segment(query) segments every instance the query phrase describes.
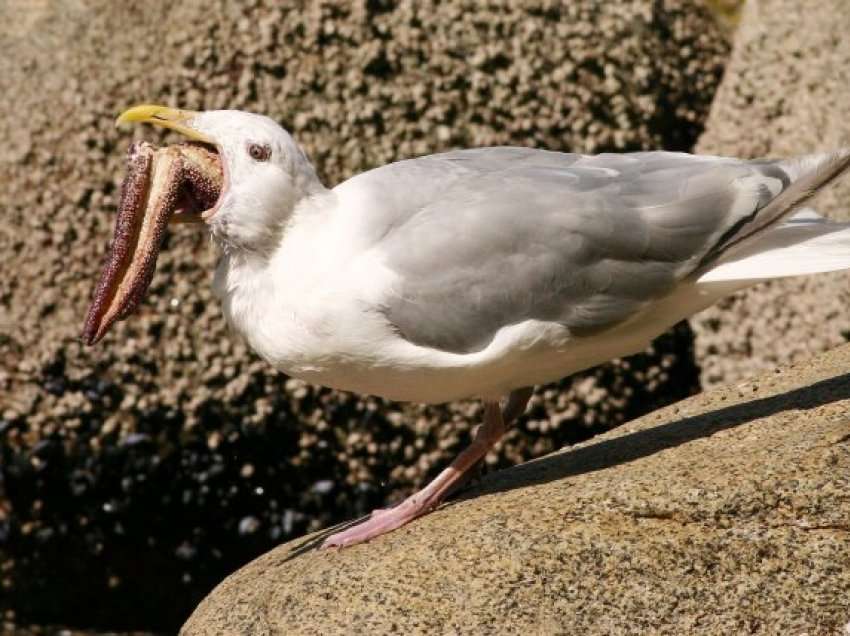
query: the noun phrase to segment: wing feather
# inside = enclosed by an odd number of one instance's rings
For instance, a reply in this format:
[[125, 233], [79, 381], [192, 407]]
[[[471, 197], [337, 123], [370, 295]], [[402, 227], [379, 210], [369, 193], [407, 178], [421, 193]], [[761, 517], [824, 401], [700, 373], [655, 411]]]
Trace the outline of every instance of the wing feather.
[[477, 351], [486, 346], [501, 328], [530, 319], [558, 322], [580, 336], [615, 325], [666, 293], [742, 232], [751, 232], [756, 217], [800, 176], [782, 162], [750, 162], [726, 158], [659, 152], [587, 156], [517, 148], [487, 148], [436, 155], [392, 164], [352, 179], [360, 192], [371, 191], [375, 249], [395, 277], [394, 287], [386, 292], [381, 310], [402, 335], [416, 344], [459, 353]]

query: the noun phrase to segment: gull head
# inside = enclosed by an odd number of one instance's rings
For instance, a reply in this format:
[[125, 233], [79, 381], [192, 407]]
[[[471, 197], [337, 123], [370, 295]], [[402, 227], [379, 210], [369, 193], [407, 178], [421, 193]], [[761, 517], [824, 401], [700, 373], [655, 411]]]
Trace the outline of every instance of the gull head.
[[267, 116], [237, 110], [193, 111], [153, 105], [141, 105], [127, 110], [118, 118], [117, 123], [143, 122], [174, 130], [198, 143], [206, 145], [219, 156], [224, 176], [223, 185], [218, 199], [213, 206], [194, 215], [192, 219], [208, 225], [213, 236], [225, 251], [243, 251], [268, 256], [279, 243], [283, 231], [300, 202], [324, 190], [309, 160], [287, 131]]

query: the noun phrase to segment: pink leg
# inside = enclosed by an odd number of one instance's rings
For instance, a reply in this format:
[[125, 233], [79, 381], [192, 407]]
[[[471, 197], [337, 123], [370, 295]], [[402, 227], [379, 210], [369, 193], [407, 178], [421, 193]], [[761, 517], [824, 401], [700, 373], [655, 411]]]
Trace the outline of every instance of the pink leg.
[[322, 548], [349, 546], [366, 541], [391, 531], [436, 508], [456, 488], [464, 483], [468, 475], [501, 437], [510, 423], [523, 412], [531, 393], [531, 389], [521, 389], [511, 393], [503, 412], [495, 401], [485, 403], [484, 422], [479, 428], [471, 445], [459, 454], [457, 458], [429, 484], [394, 507], [373, 512], [368, 520], [328, 537], [322, 544]]

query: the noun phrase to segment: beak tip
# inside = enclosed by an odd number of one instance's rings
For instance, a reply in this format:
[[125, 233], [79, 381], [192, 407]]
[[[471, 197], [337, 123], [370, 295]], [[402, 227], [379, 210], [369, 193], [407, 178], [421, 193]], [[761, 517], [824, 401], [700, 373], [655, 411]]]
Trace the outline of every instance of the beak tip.
[[137, 123], [149, 121], [152, 118], [160, 111], [170, 110], [167, 107], [150, 104], [138, 104], [123, 111], [116, 119], [116, 124], [129, 123]]
[[126, 123], [148, 123], [174, 130], [192, 139], [209, 143], [213, 143], [207, 136], [193, 128], [192, 121], [199, 113], [195, 111], [179, 109], [166, 106], [151, 104], [140, 104], [127, 109], [116, 118], [116, 126]]

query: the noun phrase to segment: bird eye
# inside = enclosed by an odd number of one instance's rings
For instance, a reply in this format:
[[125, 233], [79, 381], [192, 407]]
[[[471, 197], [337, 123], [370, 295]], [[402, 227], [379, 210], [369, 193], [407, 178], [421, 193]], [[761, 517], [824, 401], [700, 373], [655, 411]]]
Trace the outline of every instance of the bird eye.
[[250, 143], [248, 146], [248, 153], [253, 160], [260, 162], [267, 161], [271, 155], [271, 149], [268, 144]]

